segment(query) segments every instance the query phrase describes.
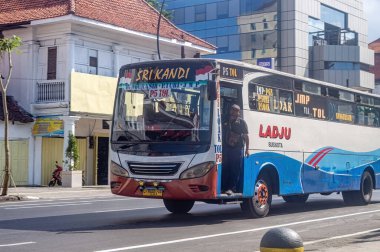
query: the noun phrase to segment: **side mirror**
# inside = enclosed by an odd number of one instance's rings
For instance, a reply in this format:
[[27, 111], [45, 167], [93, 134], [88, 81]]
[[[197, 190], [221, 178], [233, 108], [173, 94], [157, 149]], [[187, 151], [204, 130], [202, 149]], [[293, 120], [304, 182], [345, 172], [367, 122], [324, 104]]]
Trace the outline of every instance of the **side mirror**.
[[217, 94], [216, 81], [212, 80], [208, 80], [207, 86], [208, 100], [212, 101], [217, 99]]

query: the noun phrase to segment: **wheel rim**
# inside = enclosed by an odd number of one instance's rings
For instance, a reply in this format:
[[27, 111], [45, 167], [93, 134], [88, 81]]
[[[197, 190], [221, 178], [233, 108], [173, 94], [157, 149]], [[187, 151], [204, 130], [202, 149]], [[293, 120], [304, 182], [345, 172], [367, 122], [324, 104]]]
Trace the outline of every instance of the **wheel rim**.
[[262, 181], [257, 181], [256, 186], [255, 184], [255, 189], [254, 204], [256, 208], [264, 208], [267, 206], [269, 195], [269, 191], [267, 185]]

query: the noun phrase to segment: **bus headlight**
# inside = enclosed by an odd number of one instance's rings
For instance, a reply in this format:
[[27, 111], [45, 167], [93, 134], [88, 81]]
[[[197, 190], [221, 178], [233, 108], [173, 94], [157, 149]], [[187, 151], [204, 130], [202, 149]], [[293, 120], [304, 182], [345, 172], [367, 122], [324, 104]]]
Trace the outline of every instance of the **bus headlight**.
[[214, 167], [215, 163], [213, 162], [206, 162], [197, 165], [186, 170], [180, 175], [180, 179], [188, 179], [197, 178], [201, 177], [205, 175]]
[[129, 177], [129, 175], [128, 171], [123, 168], [116, 163], [115, 162], [111, 162], [111, 173], [117, 176], [125, 177]]

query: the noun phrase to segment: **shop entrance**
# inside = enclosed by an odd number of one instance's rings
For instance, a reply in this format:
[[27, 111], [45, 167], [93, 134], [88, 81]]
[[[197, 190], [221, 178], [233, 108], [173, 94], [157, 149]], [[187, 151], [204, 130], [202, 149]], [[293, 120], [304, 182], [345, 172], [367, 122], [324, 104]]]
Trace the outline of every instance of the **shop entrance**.
[[97, 146], [97, 185], [107, 185], [108, 183], [108, 163], [109, 143], [109, 138], [107, 137], [98, 137]]

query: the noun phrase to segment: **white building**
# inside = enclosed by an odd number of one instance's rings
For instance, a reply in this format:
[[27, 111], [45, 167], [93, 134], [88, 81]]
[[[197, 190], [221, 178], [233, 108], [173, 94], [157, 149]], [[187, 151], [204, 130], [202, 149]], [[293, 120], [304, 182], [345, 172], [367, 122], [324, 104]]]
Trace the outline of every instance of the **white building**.
[[[69, 131], [75, 134], [79, 142], [80, 162], [87, 184], [108, 184], [108, 122], [111, 117], [119, 67], [125, 64], [158, 59], [156, 40], [158, 13], [142, 0], [123, 1], [119, 0], [99, 0], [95, 1], [81, 0], [51, 1], [19, 1], [0, 3], [0, 30], [5, 37], [16, 35], [23, 39], [22, 53], [14, 55], [14, 69], [12, 81], [8, 93], [14, 96], [20, 105], [36, 117], [31, 144], [29, 150], [28, 185], [47, 185], [55, 161], [62, 162]], [[161, 19], [160, 32], [160, 50], [162, 59], [179, 58], [183, 56], [192, 57], [198, 54], [212, 53], [216, 50], [214, 46], [177, 28], [165, 19]], [[7, 67], [6, 62], [1, 62], [1, 70]]]

